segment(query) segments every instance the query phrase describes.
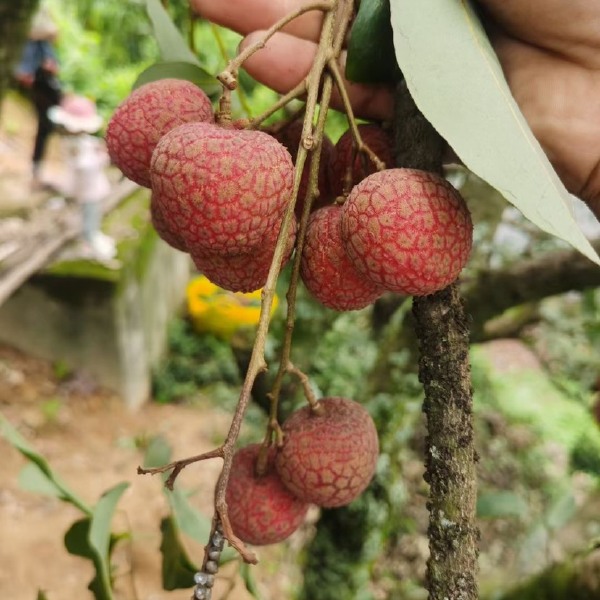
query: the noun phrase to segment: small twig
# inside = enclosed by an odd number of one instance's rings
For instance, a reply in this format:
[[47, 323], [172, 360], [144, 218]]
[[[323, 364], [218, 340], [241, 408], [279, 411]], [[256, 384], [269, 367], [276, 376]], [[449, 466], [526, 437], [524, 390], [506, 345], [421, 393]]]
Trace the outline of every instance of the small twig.
[[254, 129], [260, 126], [260, 124], [280, 109], [287, 105], [290, 102], [295, 99], [299, 98], [305, 94], [307, 85], [306, 80], [303, 80], [286, 94], [282, 96], [270, 107], [264, 112], [250, 121], [249, 128]]
[[305, 13], [315, 10], [319, 10], [325, 12], [329, 12], [334, 8], [336, 4], [335, 0], [327, 0], [304, 5], [289, 13], [271, 26], [260, 40], [245, 49], [231, 61], [226, 69], [216, 77], [226, 88], [232, 90], [237, 88], [237, 78], [234, 72], [253, 54], [264, 47], [269, 39], [291, 21]]
[[165, 481], [165, 485], [168, 489], [173, 490], [175, 480], [181, 471], [190, 464], [205, 460], [219, 457], [223, 458], [223, 446], [215, 449], [192, 457], [175, 461], [163, 466], [146, 469], [138, 466], [137, 473], [142, 475], [147, 474], [154, 475], [171, 471], [169, 478]]
[[313, 413], [322, 414], [323, 410], [322, 404], [318, 401], [310, 384], [309, 377], [289, 361], [286, 371], [290, 373], [294, 374], [299, 380], [303, 388], [304, 394]]
[[348, 116], [348, 126], [352, 134], [356, 154], [353, 153], [347, 172], [344, 177], [344, 192], [349, 191], [346, 188], [350, 186], [352, 182], [352, 168], [357, 154], [361, 154], [369, 159], [379, 172], [386, 168], [386, 164], [364, 142], [358, 130], [352, 109], [352, 105], [344, 84], [344, 79], [340, 71], [339, 65], [335, 59], [330, 59], [327, 65], [335, 81], [345, 111]]

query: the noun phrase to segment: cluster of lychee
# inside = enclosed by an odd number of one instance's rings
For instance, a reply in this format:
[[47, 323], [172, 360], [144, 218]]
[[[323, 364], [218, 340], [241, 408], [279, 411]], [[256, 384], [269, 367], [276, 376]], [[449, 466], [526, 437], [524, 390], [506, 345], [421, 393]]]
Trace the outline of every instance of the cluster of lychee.
[[[108, 125], [106, 139], [111, 159], [129, 179], [152, 189], [151, 218], [157, 232], [169, 244], [190, 254], [199, 271], [215, 284], [230, 291], [251, 292], [265, 286], [284, 214], [292, 198], [295, 160], [303, 125], [298, 121], [267, 132], [217, 123], [209, 97], [193, 83], [176, 79], [163, 79], [140, 86], [117, 108]], [[318, 194], [308, 223], [300, 270], [301, 278], [311, 294], [325, 306], [338, 310], [364, 309], [386, 291], [409, 295], [428, 295], [455, 281], [468, 259], [472, 241], [472, 225], [469, 212], [459, 193], [441, 176], [413, 169], [389, 168], [379, 171], [364, 153], [357, 153], [350, 130], [334, 145], [326, 136], [322, 141], [318, 180]], [[376, 124], [363, 124], [358, 127], [363, 140], [385, 165], [393, 165], [392, 138], [388, 132]], [[302, 174], [295, 213], [282, 258], [281, 267], [291, 258], [295, 243], [297, 224], [307, 192], [309, 163]]]
[[340, 397], [330, 397], [319, 400], [316, 410], [307, 406], [292, 413], [282, 425], [284, 440], [281, 448], [270, 447], [267, 451], [264, 473], [257, 474], [257, 465], [261, 444], [253, 444], [239, 449], [234, 456], [226, 493], [229, 519], [234, 532], [242, 541], [255, 545], [272, 544], [286, 539], [303, 523], [308, 509], [312, 505], [331, 508], [349, 504], [365, 490], [374, 475], [379, 451], [377, 434], [374, 423], [365, 408], [355, 401]]

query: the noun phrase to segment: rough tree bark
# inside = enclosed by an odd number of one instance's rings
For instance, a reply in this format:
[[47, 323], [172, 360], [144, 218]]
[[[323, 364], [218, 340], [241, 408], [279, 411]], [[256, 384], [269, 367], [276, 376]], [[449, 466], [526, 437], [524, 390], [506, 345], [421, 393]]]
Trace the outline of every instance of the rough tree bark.
[[[428, 530], [430, 553], [427, 572], [427, 585], [430, 600], [476, 600], [478, 596], [477, 578], [478, 530], [475, 523], [476, 489], [476, 454], [474, 444], [472, 413], [472, 397], [469, 360], [469, 325], [457, 283], [437, 293], [413, 299], [413, 313], [420, 354], [419, 378], [424, 387], [425, 399], [423, 408], [427, 421], [425, 478], [430, 487], [428, 506], [430, 516]], [[416, 107], [403, 81], [397, 88], [395, 117], [396, 165], [441, 173], [444, 142]]]
[[26, 37], [31, 17], [37, 8], [40, 0], [0, 0], [0, 102], [9, 86], [13, 66], [18, 59], [21, 49]]

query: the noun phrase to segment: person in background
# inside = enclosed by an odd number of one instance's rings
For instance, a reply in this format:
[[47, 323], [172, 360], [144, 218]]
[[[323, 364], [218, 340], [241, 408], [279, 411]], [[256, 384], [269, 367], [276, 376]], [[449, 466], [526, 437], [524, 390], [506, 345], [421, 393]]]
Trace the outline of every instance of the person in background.
[[69, 94], [64, 97], [60, 105], [52, 107], [48, 112], [49, 118], [62, 136], [68, 179], [65, 194], [79, 203], [82, 209], [82, 229], [83, 257], [109, 262], [117, 254], [114, 240], [100, 231], [103, 212], [103, 203], [110, 191], [111, 187], [106, 171], [110, 159], [103, 140], [93, 134], [99, 131], [103, 122], [94, 102], [83, 96]]
[[58, 77], [59, 67], [57, 58], [54, 48], [54, 43], [58, 34], [58, 29], [47, 8], [41, 7], [33, 18], [28, 37], [22, 52], [21, 59], [16, 68], [15, 77], [18, 82], [28, 93], [34, 106], [37, 117], [37, 127], [32, 158], [32, 189], [39, 189], [43, 187], [40, 175], [40, 167], [45, 154], [48, 139], [53, 129], [52, 123], [48, 117], [48, 111], [51, 107], [59, 104], [62, 96], [61, 87]]

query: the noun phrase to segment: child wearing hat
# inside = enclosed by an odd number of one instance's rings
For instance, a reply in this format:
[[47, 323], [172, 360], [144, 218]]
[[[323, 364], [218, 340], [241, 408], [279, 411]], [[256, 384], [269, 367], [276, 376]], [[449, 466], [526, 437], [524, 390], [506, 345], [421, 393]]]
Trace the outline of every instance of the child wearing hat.
[[100, 130], [104, 119], [97, 113], [96, 104], [87, 98], [77, 95], [66, 95], [58, 106], [52, 107], [48, 112], [49, 118], [59, 129], [63, 136], [66, 162], [70, 180], [66, 194], [81, 204], [82, 210], [82, 232], [84, 256], [104, 261], [114, 258], [116, 251], [114, 240], [101, 232], [102, 210], [103, 202], [112, 188], [105, 172], [110, 160], [103, 140], [93, 135]]

